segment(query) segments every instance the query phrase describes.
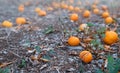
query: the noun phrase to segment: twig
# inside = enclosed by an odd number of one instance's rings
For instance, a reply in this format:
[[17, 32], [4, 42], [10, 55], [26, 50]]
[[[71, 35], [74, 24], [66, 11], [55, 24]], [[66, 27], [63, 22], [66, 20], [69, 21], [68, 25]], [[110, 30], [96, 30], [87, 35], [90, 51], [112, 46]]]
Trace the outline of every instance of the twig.
[[22, 58], [22, 57], [15, 53], [9, 50], [6, 50], [9, 52], [20, 58]]

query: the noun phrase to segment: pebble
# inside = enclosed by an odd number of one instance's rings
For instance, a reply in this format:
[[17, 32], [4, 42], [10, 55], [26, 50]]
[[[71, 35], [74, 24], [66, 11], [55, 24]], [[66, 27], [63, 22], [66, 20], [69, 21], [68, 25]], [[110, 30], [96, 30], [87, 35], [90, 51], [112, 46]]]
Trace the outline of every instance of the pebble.
[[70, 58], [68, 58], [68, 60], [70, 63], [74, 62], [74, 59]]
[[112, 58], [118, 58], [118, 55], [116, 54], [111, 55], [114, 57]]

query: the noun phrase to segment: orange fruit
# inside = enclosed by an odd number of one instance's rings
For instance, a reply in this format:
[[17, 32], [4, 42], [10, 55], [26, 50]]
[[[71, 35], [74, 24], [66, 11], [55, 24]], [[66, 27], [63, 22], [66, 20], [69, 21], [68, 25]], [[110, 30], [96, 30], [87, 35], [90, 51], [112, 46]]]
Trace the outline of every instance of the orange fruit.
[[106, 31], [105, 34], [105, 38], [104, 36], [103, 40], [105, 43], [110, 45], [113, 44], [118, 41], [119, 37], [118, 39], [118, 34], [116, 32], [112, 31]]
[[23, 12], [24, 10], [24, 5], [19, 5], [18, 10], [18, 11]]
[[60, 6], [60, 4], [55, 2], [52, 3], [52, 4], [54, 8], [59, 8]]
[[69, 0], [69, 1], [72, 5], [74, 2], [74, 0]]
[[68, 8], [68, 10], [73, 11], [74, 9], [74, 7], [70, 5]]
[[48, 11], [52, 11], [54, 9], [51, 7], [47, 7], [47, 8]]
[[79, 56], [82, 61], [86, 63], [87, 63], [91, 62], [93, 58], [91, 53], [88, 51], [84, 51], [80, 52]]
[[39, 7], [36, 7], [35, 10], [35, 12], [39, 13], [41, 10]]
[[97, 5], [99, 2], [99, 0], [95, 0], [93, 4]]
[[74, 13], [72, 15], [71, 13], [70, 20], [75, 21], [77, 21], [79, 17], [78, 14]]
[[25, 2], [24, 5], [26, 6], [30, 6], [31, 2], [30, 4], [30, 0], [29, 2]]
[[112, 17], [107, 17], [105, 20], [106, 25], [107, 24], [111, 24], [113, 21]]
[[46, 16], [47, 12], [46, 14], [46, 11], [42, 10], [37, 14], [40, 16]]
[[68, 7], [68, 5], [63, 3], [61, 4], [61, 8], [67, 9]]
[[78, 46], [80, 42], [79, 38], [74, 36], [71, 36], [68, 40], [68, 44], [71, 46]]
[[80, 8], [79, 7], [76, 7], [75, 6], [74, 11], [79, 12], [80, 12]]
[[19, 17], [17, 18], [16, 19], [16, 24], [25, 24], [26, 23], [26, 19], [23, 17]]
[[81, 5], [81, 1], [78, 1], [77, 4], [80, 5]]
[[102, 15], [103, 18], [105, 18], [109, 16], [109, 13], [107, 12], [103, 12]]
[[87, 18], [90, 17], [90, 11], [89, 10], [85, 10], [83, 14], [83, 17]]
[[106, 5], [103, 5], [101, 6], [102, 10], [106, 11], [108, 8]]
[[98, 10], [97, 8], [93, 10], [94, 15], [95, 14], [99, 14], [99, 8]]
[[93, 9], [97, 8], [97, 7], [94, 3], [92, 6]]
[[4, 22], [3, 20], [2, 26], [5, 27], [9, 28], [12, 27], [13, 24], [9, 21], [5, 20]]
[[87, 24], [82, 24], [79, 26], [79, 30], [82, 31], [83, 31], [87, 28]]

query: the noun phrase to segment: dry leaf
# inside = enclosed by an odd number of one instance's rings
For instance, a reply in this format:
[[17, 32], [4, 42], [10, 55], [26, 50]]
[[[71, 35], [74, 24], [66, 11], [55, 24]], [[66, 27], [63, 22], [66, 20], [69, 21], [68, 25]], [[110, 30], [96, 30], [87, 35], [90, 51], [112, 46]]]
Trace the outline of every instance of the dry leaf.
[[84, 46], [84, 48], [88, 46], [83, 43], [80, 43], [83, 48]]
[[37, 57], [32, 55], [30, 58], [32, 59], [30, 60], [38, 60], [38, 58]]
[[40, 58], [40, 60], [45, 62], [49, 62], [50, 60], [42, 58]]
[[106, 68], [108, 63], [108, 60], [106, 58], [104, 68]]
[[7, 62], [9, 63], [2, 63], [0, 64], [0, 68], [6, 67], [7, 66], [13, 63], [11, 62]]
[[87, 38], [82, 40], [86, 43], [88, 43], [92, 41], [92, 39], [91, 38]]
[[104, 49], [105, 51], [109, 51], [110, 50], [110, 46], [106, 45], [104, 45]]

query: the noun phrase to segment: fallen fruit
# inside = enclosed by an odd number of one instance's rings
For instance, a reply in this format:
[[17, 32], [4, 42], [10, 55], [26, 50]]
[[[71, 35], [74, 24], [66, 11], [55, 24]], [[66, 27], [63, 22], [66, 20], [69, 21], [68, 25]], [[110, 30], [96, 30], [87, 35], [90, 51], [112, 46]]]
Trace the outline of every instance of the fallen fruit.
[[106, 11], [108, 8], [106, 5], [103, 5], [101, 6], [102, 10]]
[[72, 36], [68, 39], [68, 44], [71, 46], [76, 46], [80, 44], [80, 41], [78, 37]]
[[112, 17], [107, 17], [105, 20], [106, 25], [107, 24], [111, 24], [113, 21]]
[[77, 21], [79, 17], [78, 14], [74, 13], [70, 15], [70, 20], [75, 21]]
[[68, 8], [68, 5], [64, 3], [62, 3], [61, 6], [61, 8], [66, 9]]
[[4, 22], [3, 20], [2, 26], [5, 27], [9, 28], [12, 27], [13, 24], [9, 21], [5, 20]]
[[16, 19], [16, 24], [25, 24], [26, 23], [26, 19], [23, 17], [19, 17], [17, 18]]
[[19, 5], [18, 10], [19, 12], [23, 12], [24, 10], [24, 5]]
[[94, 3], [92, 6], [93, 9], [96, 9], [97, 7]]
[[82, 31], [83, 31], [87, 28], [87, 24], [82, 24], [79, 26], [79, 30]]
[[102, 15], [103, 18], [105, 18], [109, 17], [109, 13], [107, 12], [103, 12]]
[[99, 14], [99, 8], [98, 10], [97, 8], [93, 10], [94, 15], [95, 14]]
[[113, 31], [106, 31], [105, 34], [105, 38], [104, 36], [103, 40], [105, 43], [110, 45], [116, 43], [117, 42], [119, 38], [117, 33]]
[[73, 11], [74, 9], [74, 7], [73, 6], [69, 6], [68, 9], [68, 10]]
[[47, 8], [48, 11], [52, 11], [54, 9], [51, 7], [47, 7]]
[[79, 56], [82, 61], [86, 63], [87, 63], [91, 62], [93, 58], [91, 53], [88, 51], [84, 51], [80, 52]]
[[40, 16], [46, 16], [47, 12], [46, 14], [46, 11], [42, 10], [37, 14]]
[[39, 13], [41, 10], [38, 6], [36, 9], [35, 7], [35, 12]]
[[74, 11], [79, 12], [80, 12], [80, 8], [79, 7], [76, 7], [75, 6]]
[[85, 10], [83, 14], [83, 17], [87, 18], [90, 17], [90, 11], [89, 10]]

